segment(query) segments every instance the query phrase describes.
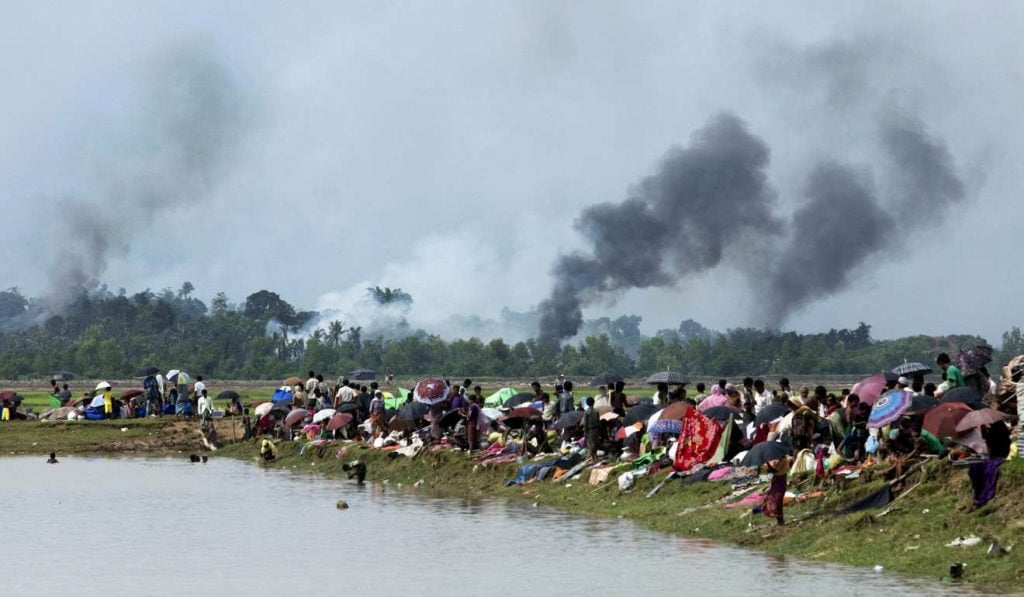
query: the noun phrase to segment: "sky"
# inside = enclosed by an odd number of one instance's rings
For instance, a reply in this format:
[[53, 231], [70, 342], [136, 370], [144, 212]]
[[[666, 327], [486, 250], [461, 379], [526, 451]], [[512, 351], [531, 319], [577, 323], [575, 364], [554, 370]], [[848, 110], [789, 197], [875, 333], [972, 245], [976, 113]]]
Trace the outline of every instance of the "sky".
[[[692, 133], [722, 111], [735, 114], [771, 148], [767, 174], [781, 214], [799, 209], [809, 162], [826, 156], [877, 172], [877, 150], [869, 140], [873, 121], [888, 109], [912, 112], [949, 150], [967, 194], [947, 218], [925, 211], [915, 227], [897, 221], [892, 234], [905, 235], [902, 243], [861, 263], [845, 287], [791, 314], [782, 327], [806, 332], [871, 323], [876, 337], [975, 332], [993, 341], [1021, 320], [1015, 295], [1024, 290], [1013, 270], [1017, 222], [1024, 221], [1019, 164], [1024, 163], [1024, 35], [1024, 6], [1018, 3], [884, 2], [577, 3], [546, 0], [509, 2], [9, 2], [0, 29], [0, 205], [6, 217], [5, 259], [0, 260], [0, 283], [38, 297], [61, 292], [70, 263], [115, 289], [176, 288], [189, 279], [204, 300], [223, 290], [236, 302], [258, 289], [271, 289], [301, 308], [334, 310], [352, 317], [366, 285], [401, 287], [415, 298], [409, 320], [429, 328], [457, 314], [496, 318], [503, 307], [531, 310], [551, 292], [554, 260], [589, 244], [572, 223], [588, 205], [623, 200], [672, 147], [687, 146]], [[585, 307], [586, 317], [639, 313], [646, 333], [692, 318], [716, 330], [757, 324], [764, 297], [760, 277], [727, 265], [693, 275], [669, 287], [604, 293]], [[217, 84], [200, 87], [200, 100], [214, 102], [226, 117], [207, 121], [190, 111], [181, 73]]]

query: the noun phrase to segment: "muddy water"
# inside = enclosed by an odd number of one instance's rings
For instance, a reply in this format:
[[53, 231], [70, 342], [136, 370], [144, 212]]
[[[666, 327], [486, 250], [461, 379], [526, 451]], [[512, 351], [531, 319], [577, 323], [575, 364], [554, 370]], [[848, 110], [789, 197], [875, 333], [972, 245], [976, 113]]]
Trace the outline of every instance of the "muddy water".
[[[6, 565], [0, 588], [3, 595], [380, 595], [628, 595], [791, 595], [966, 594], [964, 588], [910, 580], [885, 573], [796, 561], [649, 532], [622, 521], [600, 520], [500, 501], [434, 500], [406, 490], [378, 485], [359, 487], [340, 481], [267, 470], [229, 459], [215, 459], [204, 465], [182, 460], [65, 458], [57, 465], [46, 465], [44, 457], [0, 459], [0, 498], [7, 513], [0, 528], [0, 546]], [[345, 499], [351, 508], [339, 512], [336, 500]]]

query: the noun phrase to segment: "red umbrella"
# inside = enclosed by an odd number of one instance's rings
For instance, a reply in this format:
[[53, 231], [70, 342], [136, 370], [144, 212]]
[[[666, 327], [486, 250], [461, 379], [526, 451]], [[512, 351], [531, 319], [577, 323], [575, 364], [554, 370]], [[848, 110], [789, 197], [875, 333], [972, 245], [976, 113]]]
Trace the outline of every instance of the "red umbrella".
[[8, 390], [6, 391], [0, 392], [0, 401], [7, 400], [12, 400], [17, 396], [17, 392], [12, 390]]
[[879, 373], [864, 379], [855, 384], [851, 390], [851, 394], [856, 394], [859, 398], [861, 403], [866, 403], [872, 406], [886, 388], [886, 381], [884, 373]]
[[354, 416], [350, 413], [336, 413], [331, 418], [327, 425], [327, 430], [332, 431], [343, 428], [350, 423]]
[[961, 420], [968, 414], [972, 412], [971, 408], [965, 404], [961, 403], [944, 403], [930, 410], [925, 416], [923, 425], [924, 429], [928, 431], [937, 437], [957, 437], [957, 427]]
[[122, 393], [120, 398], [123, 400], [127, 400], [136, 397], [145, 395], [145, 391], [138, 389], [131, 389], [133, 390], [128, 390]]
[[447, 399], [450, 389], [446, 383], [442, 380], [434, 378], [431, 378], [422, 380], [415, 385], [414, 392], [414, 401], [417, 402], [432, 405], [443, 402]]
[[631, 436], [639, 431], [644, 427], [644, 423], [639, 422], [634, 424], [623, 427], [618, 430], [614, 438], [618, 440], [623, 440]]
[[539, 418], [542, 413], [536, 409], [528, 407], [520, 407], [511, 410], [508, 414], [500, 419], [503, 424], [511, 428], [521, 428], [526, 426], [527, 422], [531, 419]]

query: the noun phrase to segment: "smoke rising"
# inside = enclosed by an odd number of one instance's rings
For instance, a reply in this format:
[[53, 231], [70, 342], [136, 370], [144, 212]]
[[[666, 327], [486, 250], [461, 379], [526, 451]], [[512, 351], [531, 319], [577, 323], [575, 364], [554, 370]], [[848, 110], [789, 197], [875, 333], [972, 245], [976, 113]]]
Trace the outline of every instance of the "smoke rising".
[[49, 275], [48, 310], [59, 312], [81, 292], [97, 285], [111, 258], [126, 254], [134, 241], [165, 242], [169, 238], [188, 243], [187, 228], [174, 217], [178, 209], [207, 203], [230, 168], [232, 157], [244, 135], [243, 99], [227, 68], [217, 59], [212, 47], [201, 41], [172, 47], [149, 63], [140, 98], [137, 117], [125, 133], [126, 142], [99, 157], [92, 188], [62, 202], [61, 215], [66, 236], [58, 243]]
[[751, 134], [740, 119], [730, 114], [718, 115], [694, 134], [689, 147], [670, 149], [653, 175], [639, 182], [624, 202], [599, 204], [585, 209], [574, 225], [593, 245], [592, 254], [571, 254], [559, 258], [553, 268], [556, 284], [549, 298], [540, 303], [540, 340], [555, 341], [574, 336], [583, 321], [582, 306], [601, 293], [622, 289], [672, 285], [682, 277], [718, 266], [729, 251], [737, 248], [743, 236], [768, 234], [777, 228], [772, 206], [775, 196], [764, 171], [769, 161], [769, 148], [763, 140]]
[[576, 254], [560, 257], [552, 269], [556, 280], [551, 296], [541, 304], [540, 338], [553, 342], [574, 336], [583, 322], [582, 307], [605, 291], [673, 285], [692, 274], [720, 266], [731, 249], [758, 298], [756, 318], [775, 329], [802, 307], [849, 287], [858, 269], [871, 257], [902, 248], [907, 233], [926, 225], [931, 226], [964, 196], [964, 187], [945, 144], [929, 135], [919, 118], [892, 112], [882, 116], [877, 141], [890, 182], [887, 195], [879, 192], [869, 169], [858, 169], [827, 158], [812, 166], [803, 192], [807, 201], [794, 211], [788, 225], [788, 237], [767, 251], [760, 241], [782, 221], [774, 212], [774, 194], [765, 177], [770, 149], [734, 116], [719, 116], [695, 134], [691, 148], [671, 150], [656, 174], [642, 181], [630, 198], [618, 204], [601, 204], [585, 209], [575, 225], [593, 244], [592, 255]]

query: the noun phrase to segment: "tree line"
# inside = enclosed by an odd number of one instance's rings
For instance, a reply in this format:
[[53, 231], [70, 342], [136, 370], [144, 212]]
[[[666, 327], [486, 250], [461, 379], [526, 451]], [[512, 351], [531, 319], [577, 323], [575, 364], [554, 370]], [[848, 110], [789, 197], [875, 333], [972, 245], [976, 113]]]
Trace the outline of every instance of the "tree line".
[[[79, 296], [61, 315], [47, 315], [35, 299], [27, 299], [15, 288], [0, 292], [0, 379], [41, 378], [63, 369], [85, 377], [131, 377], [142, 367], [178, 368], [212, 377], [244, 379], [278, 379], [311, 369], [341, 376], [359, 367], [405, 375], [468, 375], [478, 377], [538, 377], [559, 374], [585, 376], [607, 371], [636, 377], [667, 368], [695, 376], [806, 374], [860, 374], [889, 369], [905, 360], [932, 363], [936, 354], [986, 342], [981, 337], [966, 335], [914, 336], [891, 340], [874, 340], [869, 325], [812, 334], [743, 328], [715, 332], [687, 319], [676, 330], [661, 330], [651, 338], [639, 333], [640, 316], [596, 319], [584, 328], [594, 333], [579, 341], [560, 346], [531, 339], [511, 344], [502, 339], [471, 338], [447, 340], [423, 330], [403, 329], [402, 335], [364, 332], [362, 328], [334, 320], [310, 330], [318, 314], [297, 309], [273, 292], [260, 289], [236, 306], [221, 292], [207, 305], [191, 295], [194, 289], [187, 281], [178, 291], [109, 292], [105, 287]], [[1016, 327], [1005, 333], [996, 364], [1024, 350], [1022, 332]], [[398, 289], [369, 289], [371, 298], [412, 302], [408, 294]]]

